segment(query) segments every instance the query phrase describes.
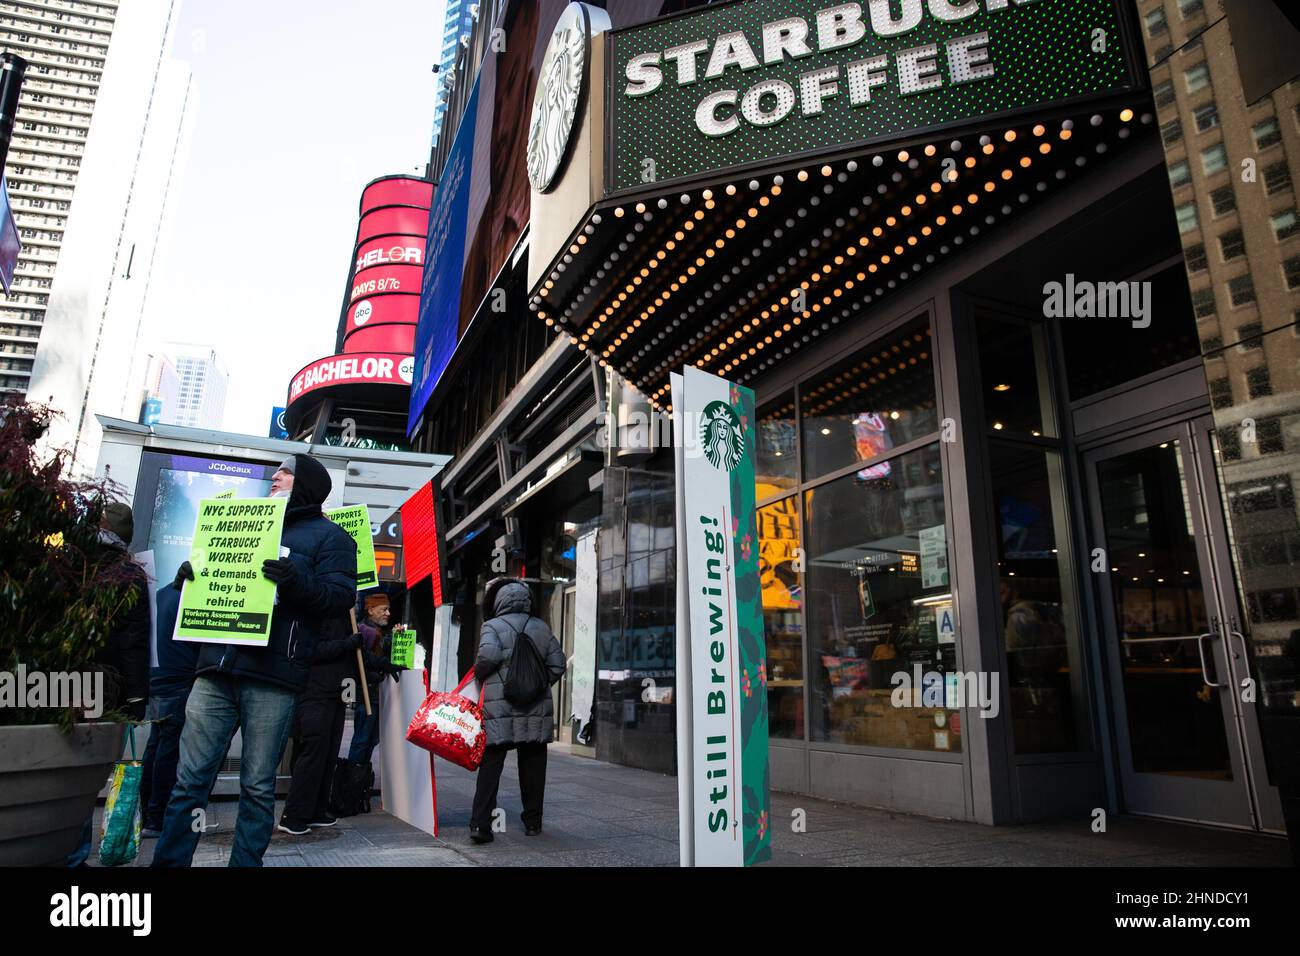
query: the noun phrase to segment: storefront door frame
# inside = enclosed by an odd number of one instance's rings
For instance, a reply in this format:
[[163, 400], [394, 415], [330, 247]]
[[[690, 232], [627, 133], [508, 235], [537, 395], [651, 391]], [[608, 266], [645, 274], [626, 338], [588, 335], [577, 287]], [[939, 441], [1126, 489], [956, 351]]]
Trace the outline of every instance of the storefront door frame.
[[[984, 504], [989, 497], [987, 452], [979, 421], [978, 373], [971, 364], [973, 329], [955, 320], [951, 290], [968, 277], [989, 266], [1164, 162], [1158, 142], [1143, 145], [1030, 211], [1011, 229], [973, 243], [962, 257], [943, 262], [874, 310], [880, 318], [858, 322], [857, 328], [808, 347], [754, 383], [759, 405], [795, 388], [800, 381], [850, 355], [866, 343], [927, 312], [931, 318], [939, 415], [956, 423], [956, 441], [940, 443], [947, 524], [952, 542], [951, 581], [959, 627], [957, 666], [964, 671], [1004, 671], [995, 568], [985, 557], [997, 531]], [[1074, 803], [1105, 800], [1095, 753], [1078, 760], [1025, 759], [1018, 767], [1011, 744], [1010, 709], [1004, 686], [999, 718], [965, 720], [962, 753], [947, 755], [811, 742], [808, 684], [805, 679], [805, 740], [772, 742], [774, 787], [852, 802], [992, 824], [1008, 824], [1047, 815], [1061, 798]], [[1089, 658], [1087, 679], [1095, 684], [1098, 662]], [[809, 673], [809, 640], [804, 636], [805, 674]]]

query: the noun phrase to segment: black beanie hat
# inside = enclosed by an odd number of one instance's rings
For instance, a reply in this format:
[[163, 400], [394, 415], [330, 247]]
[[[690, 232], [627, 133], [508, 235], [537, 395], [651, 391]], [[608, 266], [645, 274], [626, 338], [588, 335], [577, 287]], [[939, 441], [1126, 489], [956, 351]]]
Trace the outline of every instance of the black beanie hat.
[[320, 507], [331, 491], [332, 483], [327, 470], [317, 460], [306, 454], [298, 453], [293, 456], [293, 466], [294, 482], [288, 505], [289, 511], [308, 510], [319, 514]]

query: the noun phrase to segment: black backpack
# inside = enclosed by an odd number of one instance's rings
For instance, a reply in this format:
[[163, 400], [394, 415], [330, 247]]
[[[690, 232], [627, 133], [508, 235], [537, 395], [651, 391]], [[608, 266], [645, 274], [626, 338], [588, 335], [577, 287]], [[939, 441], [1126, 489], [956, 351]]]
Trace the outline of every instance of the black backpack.
[[370, 797], [375, 775], [371, 763], [359, 763], [340, 757], [336, 763], [329, 800], [330, 812], [337, 817], [347, 817], [370, 812], [371, 808]]
[[523, 708], [535, 704], [550, 688], [549, 674], [544, 660], [534, 641], [527, 633], [526, 628], [517, 630], [502, 618], [503, 622], [515, 630], [516, 638], [509, 662], [508, 674], [504, 684], [504, 695], [507, 701], [516, 707]]

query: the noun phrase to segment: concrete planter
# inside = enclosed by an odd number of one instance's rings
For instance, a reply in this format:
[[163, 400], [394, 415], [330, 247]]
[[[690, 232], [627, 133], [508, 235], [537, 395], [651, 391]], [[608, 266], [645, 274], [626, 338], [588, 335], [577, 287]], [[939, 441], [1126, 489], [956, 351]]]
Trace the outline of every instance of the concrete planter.
[[84, 821], [94, 808], [96, 798], [121, 753], [124, 726], [113, 722], [79, 723], [68, 737], [63, 735], [55, 724], [0, 727], [0, 866], [60, 865], [80, 840]]

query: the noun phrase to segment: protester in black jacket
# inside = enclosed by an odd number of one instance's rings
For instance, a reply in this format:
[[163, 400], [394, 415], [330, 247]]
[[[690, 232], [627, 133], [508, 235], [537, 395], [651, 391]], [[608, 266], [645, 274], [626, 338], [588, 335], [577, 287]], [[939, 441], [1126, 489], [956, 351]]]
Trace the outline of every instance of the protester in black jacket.
[[149, 682], [150, 642], [151, 617], [148, 578], [143, 568], [128, 557], [128, 546], [133, 537], [133, 517], [131, 507], [121, 502], [110, 502], [105, 506], [101, 519], [100, 541], [105, 550], [119, 554], [125, 560], [130, 577], [131, 605], [119, 611], [113, 620], [105, 643], [96, 655], [96, 662], [110, 672], [111, 699], [105, 702], [105, 709], [121, 709], [131, 720], [142, 720], [145, 713]]
[[278, 830], [295, 835], [302, 835], [314, 828], [334, 826], [337, 821], [327, 811], [334, 766], [340, 750], [346, 717], [345, 694], [349, 680], [352, 694], [356, 694], [359, 675], [355, 651], [362, 643], [361, 635], [352, 633], [347, 621], [340, 617], [325, 622], [321, 638], [317, 643], [306, 687], [298, 699], [295, 715], [290, 786]]
[[320, 463], [304, 453], [288, 458], [272, 476], [272, 496], [289, 496], [282, 542], [289, 556], [263, 562], [262, 574], [277, 584], [277, 604], [272, 615], [269, 644], [265, 648], [234, 644], [204, 645], [199, 655], [197, 677], [187, 704], [178, 777], [153, 861], [154, 866], [189, 866], [199, 838], [193, 812], [205, 805], [235, 728], [242, 729], [239, 809], [230, 866], [259, 866], [274, 827], [275, 775], [292, 723], [297, 695], [307, 686], [309, 670], [324, 622], [346, 613], [355, 600], [356, 548], [346, 531], [323, 516], [321, 506], [332, 487], [328, 473]]

